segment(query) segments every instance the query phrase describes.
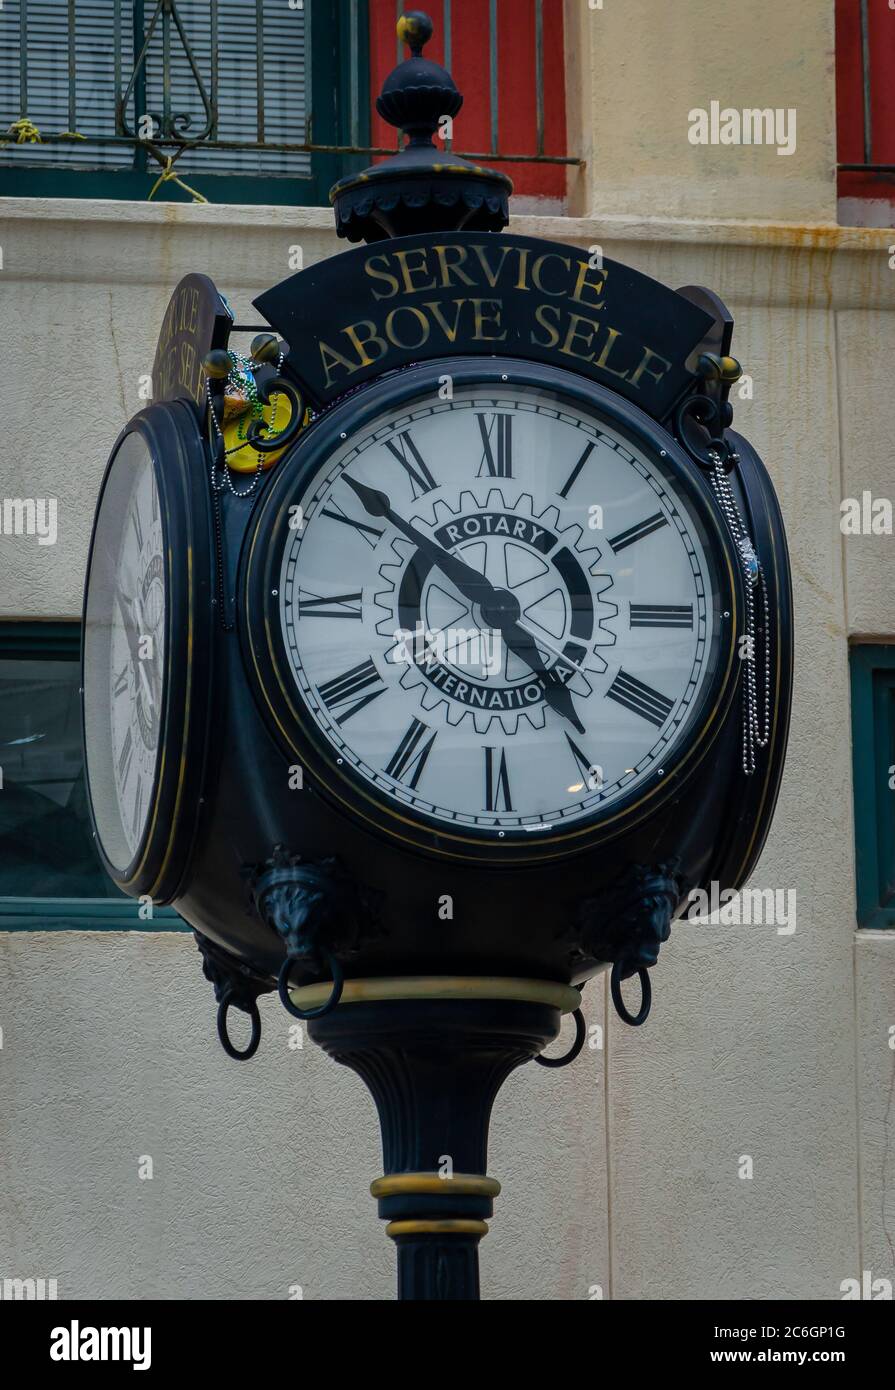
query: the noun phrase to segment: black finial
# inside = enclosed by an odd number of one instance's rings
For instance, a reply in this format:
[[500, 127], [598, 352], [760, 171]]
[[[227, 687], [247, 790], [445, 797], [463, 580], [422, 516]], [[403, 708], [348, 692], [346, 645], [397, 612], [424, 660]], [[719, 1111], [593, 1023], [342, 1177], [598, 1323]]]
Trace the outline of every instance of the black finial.
[[397, 35], [412, 53], [389, 74], [375, 105], [380, 115], [408, 137], [405, 146], [390, 159], [338, 181], [329, 194], [335, 210], [338, 235], [353, 241], [371, 241], [423, 232], [459, 230], [499, 231], [508, 223], [508, 202], [513, 183], [506, 175], [474, 164], [436, 146], [433, 138], [444, 118], [458, 115], [464, 100], [447, 70], [421, 53], [434, 32], [431, 18], [421, 11], [409, 11], [398, 18]]
[[397, 32], [399, 40], [405, 43], [410, 49], [414, 57], [421, 56], [423, 47], [432, 37], [434, 30], [433, 22], [429, 16], [421, 11], [411, 11], [402, 15], [397, 22]]
[[433, 145], [432, 138], [441, 119], [446, 116], [453, 118], [462, 107], [463, 99], [450, 75], [442, 66], [422, 56], [422, 49], [432, 36], [433, 24], [429, 16], [418, 10], [402, 15], [397, 24], [398, 37], [410, 47], [413, 56], [398, 65], [387, 78], [376, 102], [377, 111], [386, 121], [404, 131], [414, 145]]

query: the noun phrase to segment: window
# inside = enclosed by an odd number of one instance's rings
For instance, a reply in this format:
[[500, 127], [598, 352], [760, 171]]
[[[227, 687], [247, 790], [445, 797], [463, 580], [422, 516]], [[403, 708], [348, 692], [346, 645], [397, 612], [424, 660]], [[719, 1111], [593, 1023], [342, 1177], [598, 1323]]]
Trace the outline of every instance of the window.
[[895, 928], [895, 646], [855, 645], [851, 651], [852, 730], [854, 778], [857, 883], [857, 917], [859, 926], [865, 928]]
[[[325, 203], [331, 182], [350, 169], [364, 167], [364, 158], [334, 153], [339, 146], [367, 144], [369, 99], [366, 0], [138, 0], [4, 0], [0, 25], [0, 131], [14, 130], [0, 150], [0, 194], [146, 198], [170, 156], [176, 156], [174, 173], [212, 202]], [[189, 201], [192, 193], [169, 180], [153, 196]]]
[[[397, 0], [0, 0], [0, 136], [0, 195], [109, 198], [190, 200], [193, 189], [210, 201], [326, 205], [332, 183], [396, 147], [396, 132], [372, 111], [372, 99], [395, 64], [406, 56], [395, 35], [396, 18], [409, 6]], [[551, 199], [559, 212], [566, 192], [567, 167], [581, 162], [566, 150], [563, 0], [433, 0], [427, 7], [436, 29], [425, 55], [450, 67], [465, 98], [450, 148], [511, 173], [518, 195]], [[167, 162], [186, 187], [169, 179], [155, 188]]]
[[70, 927], [188, 930], [174, 909], [155, 907], [151, 919], [140, 919], [138, 902], [121, 894], [103, 870], [94, 849], [87, 807], [80, 722], [80, 624], [75, 622], [1, 622], [0, 627], [0, 928], [62, 929]]
[[895, 11], [888, 0], [836, 0], [836, 61], [839, 221], [846, 225], [891, 227], [895, 214]]

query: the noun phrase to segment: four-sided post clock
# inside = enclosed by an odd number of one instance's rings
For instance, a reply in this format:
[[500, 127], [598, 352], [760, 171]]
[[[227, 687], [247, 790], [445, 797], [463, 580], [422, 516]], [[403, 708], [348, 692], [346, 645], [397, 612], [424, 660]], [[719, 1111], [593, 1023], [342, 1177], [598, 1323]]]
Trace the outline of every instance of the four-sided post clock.
[[[329, 1053], [361, 1074], [379, 1106], [385, 1170], [372, 1189], [399, 1249], [400, 1297], [476, 1298], [478, 1246], [499, 1185], [485, 1174], [491, 1102], [511, 1069], [534, 1058], [552, 1066], [571, 1059], [583, 1045], [582, 985], [607, 967], [621, 1017], [640, 1024], [650, 1008], [650, 966], [694, 888], [741, 886], [758, 859], [773, 813], [786, 745], [791, 689], [791, 604], [785, 536], [772, 485], [754, 449], [731, 430], [732, 322], [719, 298], [697, 286], [675, 291], [587, 249], [505, 234], [509, 180], [432, 147], [437, 119], [462, 101], [448, 73], [421, 55], [431, 24], [416, 13], [400, 21], [413, 55], [386, 80], [379, 110], [411, 135], [400, 154], [333, 189], [339, 233], [364, 245], [299, 272], [255, 301], [266, 323], [245, 354], [229, 346], [236, 329], [227, 303], [204, 276], [189, 276], [175, 291], [158, 346], [155, 403], [129, 423], [116, 444], [100, 493], [89, 564], [84, 617], [84, 727], [95, 840], [109, 873], [126, 892], [173, 904], [196, 931], [227, 1052], [250, 1058], [261, 1036], [257, 996], [273, 989]], [[567, 1058], [540, 1057], [567, 1012], [575, 1014], [576, 1040]], [[252, 1039], [240, 1050], [227, 1033], [231, 1008], [251, 1015]], [[641, 997], [625, 1002], [621, 982], [637, 975]]]

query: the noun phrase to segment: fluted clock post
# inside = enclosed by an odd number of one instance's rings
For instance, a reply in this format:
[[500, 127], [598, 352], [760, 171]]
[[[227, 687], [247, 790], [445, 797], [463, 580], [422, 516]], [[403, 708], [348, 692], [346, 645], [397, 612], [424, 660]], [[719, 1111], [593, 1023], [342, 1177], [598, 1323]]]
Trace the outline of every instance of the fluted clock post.
[[513, 1070], [538, 1055], [560, 1030], [561, 1006], [572, 1007], [579, 996], [576, 990], [528, 981], [528, 992], [555, 1002], [485, 997], [489, 984], [525, 993], [524, 982], [478, 980], [456, 983], [456, 998], [434, 997], [450, 988], [450, 981], [431, 981], [432, 997], [351, 1002], [308, 1024], [311, 1037], [339, 1062], [353, 1069], [366, 1084], [377, 1106], [382, 1136], [383, 1173], [370, 1188], [397, 1248], [399, 1300], [477, 1300], [479, 1296], [478, 1248], [501, 1186], [486, 1173], [490, 1113], [500, 1087]]

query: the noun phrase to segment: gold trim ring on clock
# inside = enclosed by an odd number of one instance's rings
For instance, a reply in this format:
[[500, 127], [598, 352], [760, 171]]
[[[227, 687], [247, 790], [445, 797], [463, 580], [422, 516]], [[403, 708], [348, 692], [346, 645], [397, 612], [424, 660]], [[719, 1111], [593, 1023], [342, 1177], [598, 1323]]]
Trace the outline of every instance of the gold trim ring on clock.
[[[542, 1004], [556, 1008], [563, 1014], [572, 1013], [581, 1006], [581, 996], [578, 988], [549, 981], [519, 978], [463, 976], [417, 976], [402, 978], [382, 978], [345, 981], [339, 1007], [353, 1003], [411, 999], [504, 1000]], [[332, 982], [324, 981], [290, 990], [289, 995], [294, 1004], [304, 1010], [316, 1007], [330, 998]]]

